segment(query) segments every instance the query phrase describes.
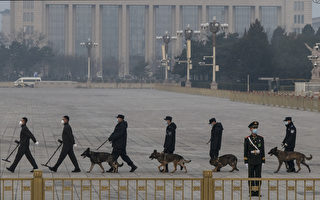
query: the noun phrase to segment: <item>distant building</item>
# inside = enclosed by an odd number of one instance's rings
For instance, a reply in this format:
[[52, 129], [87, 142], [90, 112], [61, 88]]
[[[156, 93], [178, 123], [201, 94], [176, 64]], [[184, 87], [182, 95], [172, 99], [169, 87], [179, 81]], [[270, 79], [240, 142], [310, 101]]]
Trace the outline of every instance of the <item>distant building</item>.
[[2, 17], [1, 20], [1, 32], [5, 34], [7, 36], [9, 36], [10, 32], [10, 11], [11, 10], [7, 9], [1, 12], [0, 13]]
[[[120, 76], [128, 75], [130, 71], [130, 65], [135, 57], [141, 57], [147, 62], [152, 62], [161, 58], [160, 46], [161, 42], [156, 40], [156, 35], [162, 35], [166, 31], [173, 33], [184, 28], [189, 23], [193, 29], [200, 29], [200, 24], [211, 21], [214, 15], [220, 23], [229, 23], [229, 32], [236, 32], [241, 35], [256, 18], [260, 20], [269, 37], [277, 26], [285, 28], [287, 32], [300, 32], [305, 25], [312, 23], [312, 0], [306, 0], [231, 0], [161, 0], [157, 1], [151, 0], [78, 0], [68, 1], [61, 0], [57, 1], [10, 1], [11, 11], [11, 33], [24, 30], [26, 34], [36, 31], [44, 33], [54, 49], [61, 54], [78, 55], [86, 55], [86, 49], [79, 46], [81, 42], [86, 41], [89, 37], [94, 41], [99, 43], [98, 47], [93, 50], [100, 67], [103, 59], [113, 59], [118, 61], [120, 68]], [[183, 39], [179, 38], [177, 42], [173, 42], [169, 47], [172, 56], [178, 55], [182, 49]]]
[[315, 17], [317, 18], [312, 18], [312, 25], [315, 31], [317, 31], [320, 27], [320, 17]]

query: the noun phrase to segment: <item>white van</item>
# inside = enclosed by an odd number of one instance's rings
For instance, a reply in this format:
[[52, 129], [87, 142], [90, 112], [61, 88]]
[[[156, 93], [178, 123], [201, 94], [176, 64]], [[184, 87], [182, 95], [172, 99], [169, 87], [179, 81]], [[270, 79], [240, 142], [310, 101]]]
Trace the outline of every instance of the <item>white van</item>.
[[41, 82], [41, 78], [39, 77], [23, 77], [21, 78], [20, 78], [14, 82], [14, 86], [17, 87], [34, 87], [36, 83], [37, 83]]

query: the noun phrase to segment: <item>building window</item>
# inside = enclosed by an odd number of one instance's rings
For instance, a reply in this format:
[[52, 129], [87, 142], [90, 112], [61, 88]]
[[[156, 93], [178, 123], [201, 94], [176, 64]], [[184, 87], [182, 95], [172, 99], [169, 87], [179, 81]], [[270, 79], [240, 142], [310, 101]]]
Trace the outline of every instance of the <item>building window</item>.
[[295, 1], [294, 4], [294, 10], [297, 11], [303, 11], [304, 9], [304, 2], [300, 1]]
[[33, 34], [34, 30], [34, 27], [29, 25], [28, 26], [24, 26], [24, 34]]
[[102, 23], [101, 28], [102, 26], [102, 35], [105, 37], [102, 37], [102, 53], [104, 60], [104, 61], [108, 60], [110, 64], [110, 60], [118, 60], [119, 54], [118, 55], [119, 49], [119, 6], [107, 5], [103, 5], [102, 7], [102, 11], [101, 15]]
[[26, 22], [33, 22], [34, 21], [34, 17], [33, 12], [24, 12], [23, 15], [23, 21]]
[[92, 30], [93, 20], [92, 9], [92, 5], [76, 5], [75, 8], [75, 28], [76, 32], [75, 37], [75, 54], [79, 56], [87, 55], [87, 49], [80, 46], [80, 43], [88, 41], [88, 38], [92, 38]]
[[23, 3], [23, 8], [26, 9], [34, 9], [34, 1], [32, 0], [24, 0]]
[[[155, 27], [155, 31], [157, 36], [163, 36], [167, 30], [169, 33], [169, 34], [173, 35], [172, 28], [172, 20], [173, 16], [172, 11], [172, 6], [157, 6], [155, 10], [156, 16], [155, 23], [156, 21]], [[162, 58], [162, 54], [161, 49], [162, 42], [161, 40], [157, 40], [156, 43], [156, 55], [157, 59], [161, 59]], [[171, 43], [169, 43], [169, 50], [168, 54], [170, 55], [172, 50], [171, 51]]]
[[65, 51], [65, 32], [66, 24], [65, 19], [66, 15], [65, 6], [63, 5], [48, 5], [48, 14], [47, 12], [48, 17], [47, 30], [48, 30], [47, 35], [49, 43], [49, 44], [53, 49], [55, 52], [63, 54]]
[[302, 33], [301, 32], [301, 28], [294, 28], [293, 31], [298, 34]]
[[140, 62], [144, 61], [145, 57], [145, 24], [146, 20], [145, 16], [146, 8], [145, 6], [129, 6], [129, 14], [130, 18], [129, 23], [129, 34], [130, 32], [129, 39], [129, 47], [130, 63], [133, 67], [134, 66]]
[[216, 20], [221, 23], [225, 23], [226, 22], [227, 8], [228, 7], [220, 6], [208, 6], [208, 12], [207, 10], [208, 14], [207, 19], [208, 21], [212, 21], [214, 16], [215, 18], [216, 16]]
[[274, 30], [279, 26], [278, 22], [279, 16], [279, 8], [275, 6], [262, 6], [260, 12], [261, 10], [261, 15], [260, 13], [261, 19], [261, 23], [263, 26], [269, 38], [271, 38]]
[[235, 9], [234, 18], [235, 16], [235, 32], [240, 33], [238, 34], [243, 35], [244, 31], [249, 29], [251, 21], [253, 14], [251, 7], [247, 6], [236, 6]]
[[294, 24], [304, 24], [304, 15], [294, 15]]

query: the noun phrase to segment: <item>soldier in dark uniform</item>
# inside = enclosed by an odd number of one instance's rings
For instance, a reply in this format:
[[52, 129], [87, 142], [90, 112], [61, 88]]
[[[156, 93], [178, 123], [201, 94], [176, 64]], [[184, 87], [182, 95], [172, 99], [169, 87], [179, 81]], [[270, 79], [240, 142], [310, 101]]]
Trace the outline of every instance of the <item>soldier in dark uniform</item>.
[[[176, 128], [177, 128], [175, 123], [173, 122], [172, 121], [172, 117], [170, 116], [165, 116], [167, 117], [163, 119], [167, 122], [167, 124], [166, 133], [164, 145], [164, 149], [163, 151], [164, 153], [173, 154], [175, 149], [176, 133]], [[167, 163], [165, 172], [168, 172], [168, 165]]]
[[13, 173], [14, 172], [16, 167], [23, 156], [24, 154], [33, 167], [32, 173], [34, 171], [34, 169], [38, 169], [38, 167], [33, 157], [29, 148], [30, 142], [30, 138], [37, 146], [39, 143], [35, 138], [26, 125], [28, 121], [29, 120], [25, 117], [23, 117], [19, 123], [19, 124], [21, 127], [20, 137], [20, 141], [19, 143], [20, 145], [14, 161], [12, 165], [8, 168], [5, 168], [8, 170]]
[[72, 129], [69, 123], [69, 118], [68, 116], [64, 116], [61, 122], [64, 126], [62, 134], [62, 142], [63, 144], [61, 152], [57, 162], [53, 167], [49, 167], [50, 170], [54, 172], [56, 172], [58, 168], [61, 164], [67, 155], [68, 155], [73, 164], [75, 168], [72, 172], [76, 173], [81, 171], [78, 164], [73, 148], [77, 146], [75, 143], [74, 137], [73, 134]]
[[[117, 160], [119, 156], [128, 164], [131, 168], [130, 172], [134, 172], [137, 168], [127, 154], [126, 150], [127, 140], [127, 129], [128, 125], [126, 121], [124, 119], [124, 115], [120, 115], [120, 114], [116, 117], [118, 121], [118, 122], [113, 132], [108, 139], [112, 144], [113, 149], [112, 154], [113, 158], [116, 160]], [[112, 172], [114, 168], [110, 168], [108, 172]]]
[[[244, 143], [244, 160], [245, 164], [248, 168], [248, 177], [251, 178], [261, 178], [261, 174], [262, 166], [265, 162], [264, 137], [258, 135], [258, 128], [259, 122], [255, 121], [248, 126], [251, 132], [251, 135], [245, 138]], [[260, 191], [261, 183], [260, 181], [248, 181], [250, 194], [252, 196], [259, 196]], [[252, 186], [256, 186], [257, 187], [252, 187]]]
[[[282, 145], [285, 149], [285, 151], [294, 151], [296, 140], [296, 128], [293, 123], [291, 117], [286, 117], [284, 121], [286, 128], [286, 135], [282, 143]], [[296, 172], [295, 171], [294, 161], [292, 160], [287, 162], [288, 167], [287, 171], [288, 173], [292, 172]]]
[[218, 158], [220, 149], [221, 149], [221, 144], [223, 128], [222, 124], [220, 122], [216, 122], [216, 120], [215, 118], [211, 118], [209, 121], [209, 123], [212, 127], [211, 132], [211, 137], [208, 143], [210, 142], [210, 155], [211, 159], [213, 159]]

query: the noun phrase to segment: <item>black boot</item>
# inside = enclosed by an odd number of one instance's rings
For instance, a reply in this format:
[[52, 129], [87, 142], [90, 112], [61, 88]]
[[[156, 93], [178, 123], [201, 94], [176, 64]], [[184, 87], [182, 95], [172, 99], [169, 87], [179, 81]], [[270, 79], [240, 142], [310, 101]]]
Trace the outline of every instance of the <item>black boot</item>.
[[39, 168], [35, 168], [30, 171], [32, 174], [34, 171], [35, 170]]
[[71, 172], [73, 173], [77, 173], [82, 171], [78, 168], [79, 169], [75, 169]]
[[57, 172], [57, 169], [53, 167], [49, 167], [49, 170], [53, 172]]
[[12, 173], [14, 173], [14, 170], [10, 168], [7, 167], [6, 169]]
[[134, 172], [138, 167], [133, 164], [132, 163], [130, 172]]
[[111, 173], [115, 170], [111, 167], [110, 169], [106, 171], [107, 173]]

